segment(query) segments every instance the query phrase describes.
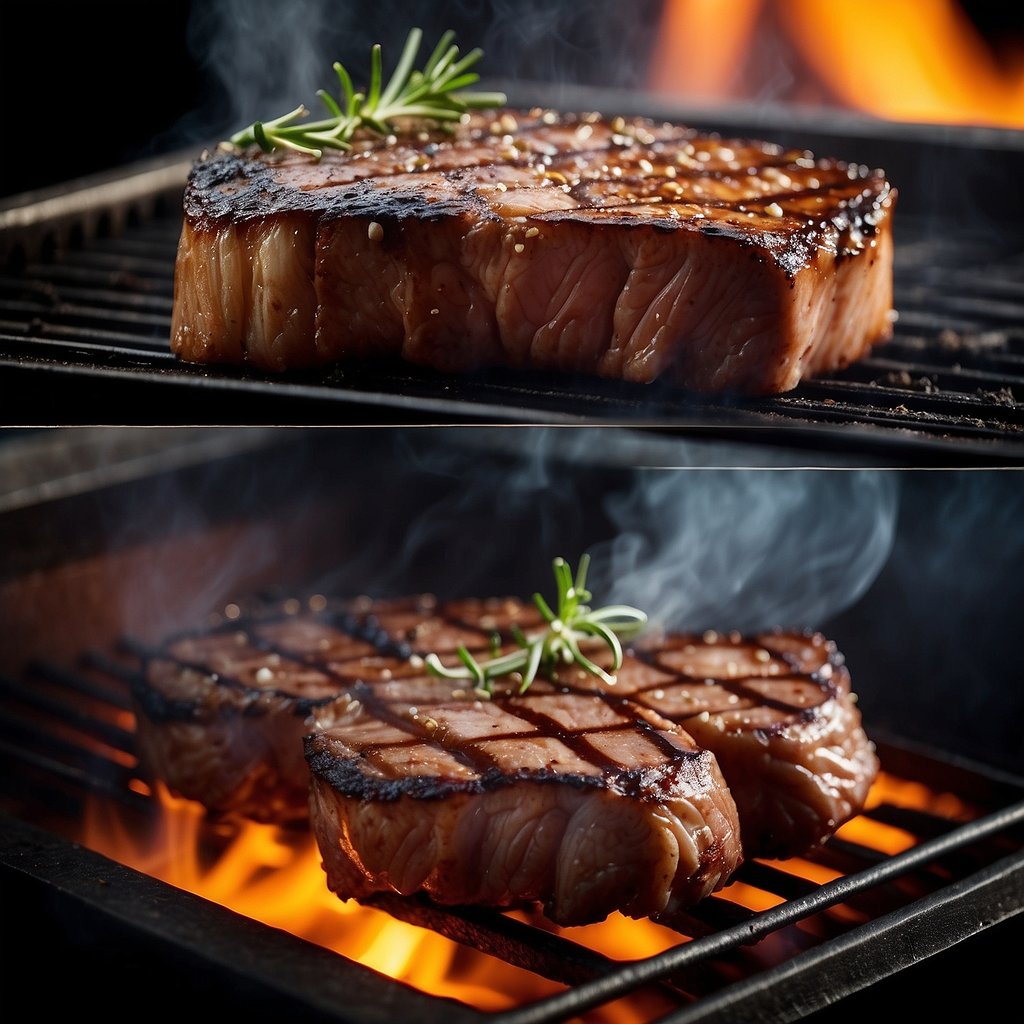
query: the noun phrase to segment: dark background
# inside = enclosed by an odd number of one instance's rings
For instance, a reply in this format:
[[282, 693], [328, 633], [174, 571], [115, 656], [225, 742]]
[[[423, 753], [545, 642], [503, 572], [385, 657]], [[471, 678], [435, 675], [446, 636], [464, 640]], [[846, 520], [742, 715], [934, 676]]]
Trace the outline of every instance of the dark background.
[[[381, 41], [386, 72], [412, 24], [424, 28], [424, 49], [449, 27], [464, 51], [480, 45], [486, 53], [480, 69], [488, 78], [567, 82], [616, 88], [643, 88], [647, 57], [661, 11], [661, 0], [587, 0], [462, 0], [440, 3], [383, 0], [355, 5], [322, 0], [93, 0], [75, 4], [5, 2], [0, 8], [0, 88], [6, 121], [0, 168], [0, 196], [23, 192], [179, 149], [199, 148], [258, 118], [274, 117], [300, 102], [315, 106], [315, 89], [332, 85], [330, 63], [339, 58], [355, 73], [367, 66], [369, 45]], [[964, 7], [1000, 59], [1024, 48], [1024, 5], [984, 0], [963, 0]]]

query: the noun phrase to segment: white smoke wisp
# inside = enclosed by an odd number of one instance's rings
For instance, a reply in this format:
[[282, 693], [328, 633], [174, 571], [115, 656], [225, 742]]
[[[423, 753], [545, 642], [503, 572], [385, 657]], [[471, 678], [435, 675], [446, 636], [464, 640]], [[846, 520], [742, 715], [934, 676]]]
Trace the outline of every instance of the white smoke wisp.
[[625, 493], [608, 496], [607, 509], [618, 535], [593, 550], [592, 588], [608, 601], [635, 604], [648, 612], [654, 625], [673, 630], [732, 629], [751, 631], [775, 626], [813, 628], [852, 605], [872, 583], [890, 555], [898, 510], [898, 476], [884, 472], [854, 471], [659, 470], [641, 475], [638, 485]]
[[347, 578], [368, 578], [387, 591], [398, 591], [411, 575], [432, 590], [437, 583], [450, 594], [484, 596], [512, 588], [524, 597], [536, 590], [549, 594], [551, 560], [560, 555], [575, 564], [585, 550], [592, 556], [589, 583], [596, 604], [627, 603], [644, 609], [654, 625], [673, 630], [815, 628], [859, 600], [886, 564], [893, 544], [899, 503], [899, 474], [880, 471], [722, 468], [636, 469], [642, 452], [616, 443], [616, 432], [513, 429], [482, 432], [480, 444], [398, 444], [391, 457], [417, 496], [416, 513], [390, 541], [387, 558], [371, 548], [345, 567]]
[[[221, 94], [216, 128], [223, 132], [241, 127], [256, 119], [266, 119], [286, 113], [301, 102], [312, 108], [318, 106], [317, 89], [333, 89], [336, 84], [331, 71], [332, 61], [348, 57], [332, 51], [338, 40], [353, 38], [353, 23], [359, 18], [356, 5], [314, 0], [230, 0], [196, 0], [189, 25], [189, 46], [194, 56]], [[190, 119], [205, 122], [214, 115], [204, 110]], [[187, 118], [183, 131], [191, 125]]]

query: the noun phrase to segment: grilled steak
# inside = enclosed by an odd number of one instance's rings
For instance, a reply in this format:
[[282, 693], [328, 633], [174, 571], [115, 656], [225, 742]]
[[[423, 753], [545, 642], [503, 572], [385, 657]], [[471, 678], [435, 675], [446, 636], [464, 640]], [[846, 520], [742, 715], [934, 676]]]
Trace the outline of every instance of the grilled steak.
[[715, 753], [739, 809], [744, 852], [751, 857], [784, 857], [803, 853], [827, 840], [841, 824], [860, 811], [879, 767], [874, 748], [863, 731], [846, 663], [834, 644], [820, 634], [776, 631], [749, 637], [708, 633], [701, 636], [668, 636], [636, 650], [618, 675], [616, 691], [678, 723], [702, 745]]
[[554, 922], [569, 925], [601, 920], [614, 910], [634, 917], [671, 915], [723, 886], [742, 860], [736, 810], [712, 753], [699, 748], [687, 733], [647, 709], [617, 698], [595, 699], [593, 692], [568, 693], [542, 680], [526, 694], [496, 701], [453, 696], [451, 683], [414, 672], [358, 688], [343, 712], [325, 716], [305, 742], [312, 777], [311, 821], [331, 889], [346, 899], [387, 891], [428, 894], [440, 903], [509, 907], [537, 901]]
[[[190, 632], [171, 640], [148, 658], [144, 676], [132, 690], [136, 714], [136, 745], [141, 765], [179, 794], [201, 802], [212, 812], [237, 814], [264, 822], [284, 824], [308, 823], [309, 774], [302, 758], [302, 744], [313, 710], [336, 701], [347, 686], [358, 681], [338, 678], [320, 658], [307, 665], [304, 657], [278, 653], [278, 640], [286, 638], [286, 649], [315, 639], [311, 650], [328, 658], [331, 648], [317, 649], [320, 640], [336, 634], [309, 618], [288, 614], [296, 606], [289, 604], [281, 612], [236, 624], [230, 618], [208, 631]], [[345, 634], [337, 637], [348, 657], [369, 657], [378, 654], [378, 647]]]
[[[486, 646], [492, 631], [524, 616], [518, 602], [458, 602], [435, 611], [424, 598], [332, 614], [283, 613], [176, 639], [149, 661], [146, 683], [136, 688], [140, 758], [175, 789], [221, 810], [234, 810], [263, 819], [298, 819], [309, 805], [330, 888], [346, 899], [380, 891], [427, 892], [440, 902], [509, 907], [538, 901], [552, 920], [567, 925], [602, 919], [615, 909], [633, 916], [670, 915], [724, 885], [742, 860], [736, 809], [713, 754], [656, 712], [615, 695], [566, 689], [539, 680], [526, 695], [484, 701], [426, 673], [402, 636], [451, 651], [459, 641]], [[306, 714], [316, 717], [305, 743], [306, 765], [297, 733]]]
[[[562, 800], [594, 788], [607, 800], [640, 783], [628, 759], [608, 775], [594, 745], [599, 723], [622, 719], [613, 729], [652, 757], [659, 751], [681, 770], [716, 779], [719, 766], [738, 809], [744, 853], [747, 857], [796, 855], [827, 839], [838, 826], [861, 809], [879, 764], [862, 727], [848, 671], [835, 645], [817, 633], [774, 632], [756, 636], [719, 635], [651, 637], [628, 652], [613, 688], [577, 668], [564, 671], [556, 689], [538, 680], [523, 698], [499, 690], [486, 705], [425, 673], [419, 656], [430, 650], [451, 661], [458, 643], [484, 653], [495, 637], [507, 644], [512, 621], [527, 630], [538, 624], [537, 611], [514, 599], [443, 604], [424, 597], [395, 602], [286, 603], [171, 640], [149, 658], [144, 681], [136, 689], [138, 743], [143, 764], [177, 791], [221, 812], [234, 812], [262, 820], [304, 822], [308, 819], [309, 770], [301, 757], [306, 736], [319, 814], [373, 815], [389, 804], [425, 808], [436, 796], [459, 796], [436, 804], [435, 811], [504, 798], [525, 778], [501, 767], [521, 757], [523, 770], [540, 765], [537, 751], [558, 747], [562, 766], [590, 761], [589, 782], [555, 771], [543, 799]], [[469, 722], [496, 728], [495, 765], [476, 752]], [[708, 765], [697, 754], [676, 755], [664, 745], [695, 751], [691, 738], [714, 758]], [[506, 737], [513, 718], [528, 723]], [[442, 768], [460, 764], [450, 779]]]
[[756, 141], [726, 140], [678, 125], [537, 111], [467, 116], [452, 134], [430, 132], [360, 141], [350, 153], [328, 152], [319, 163], [304, 155], [222, 151], [198, 160], [187, 186], [176, 273], [171, 346], [188, 361], [243, 364], [270, 371], [319, 366], [349, 358], [395, 357], [449, 373], [499, 366], [585, 374], [636, 382], [662, 380], [694, 391], [766, 394], [791, 390], [803, 378], [845, 366], [892, 335], [892, 212], [896, 194], [882, 172]]

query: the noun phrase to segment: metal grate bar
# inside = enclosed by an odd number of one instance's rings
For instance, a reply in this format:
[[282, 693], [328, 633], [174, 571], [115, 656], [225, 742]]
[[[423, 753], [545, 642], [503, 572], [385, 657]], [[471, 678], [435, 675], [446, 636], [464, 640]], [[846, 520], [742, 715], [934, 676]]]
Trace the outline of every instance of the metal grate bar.
[[0, 274], [0, 293], [5, 296], [1, 368], [60, 371], [69, 381], [76, 373], [104, 378], [108, 387], [128, 381], [136, 393], [149, 383], [223, 392], [225, 405], [259, 401], [261, 419], [273, 414], [266, 402], [315, 402], [344, 422], [353, 413], [367, 419], [366, 407], [401, 409], [403, 418], [568, 422], [580, 420], [653, 423], [683, 427], [769, 426], [794, 441], [811, 426], [849, 444], [900, 445], [911, 439], [941, 452], [953, 445], [982, 457], [1024, 457], [1024, 303], [1020, 300], [1024, 255], [967, 230], [935, 232], [934, 226], [910, 216], [901, 218], [897, 240], [896, 293], [900, 315], [892, 342], [862, 362], [781, 396], [750, 400], [727, 400], [674, 393], [669, 388], [518, 372], [483, 372], [455, 378], [395, 363], [347, 363], [315, 373], [264, 375], [229, 367], [191, 367], [172, 356], [168, 344], [175, 251], [182, 220], [175, 211], [131, 227], [114, 238], [93, 239], [47, 263], [31, 262], [21, 272]]
[[[95, 738], [112, 748], [129, 754], [133, 748], [133, 738], [131, 733], [96, 716], [73, 702], [63, 700], [12, 680], [0, 678], [0, 689], [6, 696], [50, 717], [53, 722], [69, 726]], [[35, 670], [49, 679], [60, 679], [60, 673], [55, 669], [38, 665]]]
[[[366, 902], [395, 916], [571, 987], [566, 992], [492, 1018], [504, 1024], [562, 1021], [610, 1001], [647, 988], [696, 1007], [717, 1005], [715, 993], [728, 992], [765, 977], [765, 965], [753, 944], [772, 937], [784, 941], [791, 958], [796, 951], [811, 956], [820, 945], [828, 946], [857, 929], [857, 917], [837, 917], [827, 912], [840, 903], [869, 923], [903, 911], [947, 886], [951, 868], [976, 871], [978, 861], [966, 855], [969, 848], [1000, 839], [1024, 823], [1024, 802], [965, 825], [921, 812], [883, 805], [871, 811], [874, 818], [932, 838], [893, 858], [861, 845], [834, 839], [814, 859], [839, 862], [845, 876], [819, 887], [774, 864], [753, 861], [742, 868], [738, 879], [779, 897], [784, 902], [758, 914], [724, 897], [712, 897], [671, 923], [693, 939], [652, 958], [624, 963], [613, 961], [566, 936], [538, 928], [493, 911], [470, 908], [440, 908], [425, 900], [380, 896]], [[40, 775], [23, 783], [27, 796], [42, 789], [49, 777], [82, 793], [115, 789], [137, 810], [151, 809], [151, 801], [127, 788], [132, 773], [122, 765], [110, 764], [110, 773], [94, 759], [76, 760], [73, 743], [53, 736], [39, 717], [22, 721], [8, 710], [0, 720], [5, 726], [0, 755]], [[73, 697], [99, 699], [110, 696], [121, 710], [127, 703], [127, 688], [137, 677], [140, 646], [129, 637], [119, 642], [117, 656], [94, 650], [83, 655], [81, 671], [48, 664], [34, 665], [32, 673]], [[11, 680], [6, 689], [33, 709], [85, 727], [100, 726], [96, 735], [108, 736], [100, 717], [66, 709], [52, 694], [41, 695]], [[117, 736], [131, 747], [131, 735], [121, 730]], [[1012, 856], [1024, 859], [1018, 843]]]
[[542, 929], [533, 927], [501, 914], [473, 908], [443, 908], [423, 898], [408, 898], [383, 894], [378, 894], [361, 902], [385, 911], [397, 919], [433, 930], [454, 941], [459, 942], [555, 981], [570, 985], [608, 974], [617, 967], [614, 961], [585, 947]]
[[5, 307], [7, 314], [20, 314], [27, 317], [45, 317], [53, 327], [80, 325], [88, 327], [94, 325], [102, 329], [110, 323], [121, 329], [134, 329], [141, 333], [160, 334], [162, 339], [167, 326], [166, 314], [139, 312], [135, 310], [115, 307], [95, 308], [63, 301], [58, 306], [51, 306], [45, 303], [16, 301], [6, 303]]
[[[504, 1024], [535, 1024], [560, 1019], [605, 1003], [647, 983], [673, 974], [724, 951], [730, 947], [742, 945], [843, 901], [857, 893], [892, 880], [953, 850], [1024, 824], [1024, 801], [977, 820], [946, 836], [931, 840], [864, 870], [823, 885], [814, 892], [758, 914], [751, 922], [691, 942], [646, 960], [636, 962], [615, 975], [585, 983], [570, 991], [494, 1018]], [[1016, 857], [1016, 872], [1024, 873], [1024, 853]]]

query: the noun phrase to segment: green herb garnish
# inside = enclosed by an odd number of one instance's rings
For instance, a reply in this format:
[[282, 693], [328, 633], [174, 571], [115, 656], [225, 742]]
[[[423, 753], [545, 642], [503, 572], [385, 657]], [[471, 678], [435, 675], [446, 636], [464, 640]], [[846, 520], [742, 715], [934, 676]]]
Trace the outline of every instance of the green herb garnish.
[[465, 89], [479, 80], [479, 75], [468, 70], [483, 56], [480, 49], [474, 49], [460, 58], [451, 30], [443, 34], [422, 71], [412, 69], [422, 40], [422, 30], [415, 28], [409, 32], [400, 60], [386, 86], [382, 82], [381, 46], [376, 44], [372, 47], [370, 81], [366, 92], [356, 92], [350, 74], [340, 62], [332, 64], [341, 88], [338, 100], [322, 89], [317, 94], [332, 116], [318, 121], [304, 122], [310, 112], [302, 105], [273, 120], [255, 123], [231, 136], [230, 143], [242, 147], [257, 144], [266, 152], [286, 148], [308, 153], [319, 159], [327, 148], [350, 150], [352, 135], [361, 127], [383, 135], [394, 129], [396, 119], [414, 118], [442, 124], [458, 120], [467, 109], [503, 106], [507, 100], [503, 93], [469, 92]]
[[575, 579], [566, 561], [561, 558], [554, 559], [553, 566], [558, 591], [557, 612], [553, 612], [540, 593], [534, 594], [533, 600], [548, 626], [543, 632], [527, 636], [514, 626], [513, 635], [519, 649], [485, 662], [478, 662], [463, 644], [456, 650], [463, 667], [445, 667], [436, 654], [427, 655], [426, 664], [431, 672], [446, 679], [472, 681], [475, 688], [492, 694], [494, 679], [514, 673], [522, 673], [518, 693], [523, 694], [540, 672], [553, 678], [559, 664], [574, 662], [609, 684], [614, 684], [615, 678], [583, 653], [579, 645], [592, 637], [603, 640], [613, 653], [612, 673], [621, 667], [623, 655], [620, 639], [629, 639], [640, 633], [647, 623], [647, 614], [631, 606], [616, 605], [593, 609], [587, 606], [593, 595], [584, 587], [590, 556], [583, 554]]

